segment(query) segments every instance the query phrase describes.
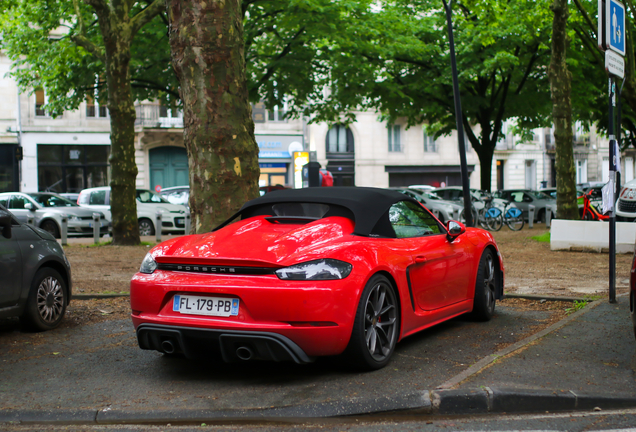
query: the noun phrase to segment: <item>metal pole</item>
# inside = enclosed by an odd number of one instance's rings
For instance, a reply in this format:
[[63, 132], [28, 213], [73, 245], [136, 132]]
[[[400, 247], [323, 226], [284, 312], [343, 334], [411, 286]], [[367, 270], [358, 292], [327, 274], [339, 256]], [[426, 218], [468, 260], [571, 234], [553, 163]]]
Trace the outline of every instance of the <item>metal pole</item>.
[[[21, 108], [20, 93], [20, 89], [17, 85], [17, 127], [18, 131], [17, 135], [18, 137], [18, 146], [22, 148], [22, 139], [21, 116]], [[22, 161], [18, 161], [17, 167], [18, 171], [18, 178], [19, 182], [18, 187], [18, 191], [22, 191], [22, 173], [21, 169]], [[22, 149], [23, 154], [24, 156], [24, 149]]]
[[68, 217], [69, 216], [65, 215], [61, 217], [61, 243], [63, 246], [67, 245], [68, 227]]
[[98, 244], [100, 240], [100, 232], [101, 224], [100, 220], [101, 218], [100, 213], [93, 213], [93, 232], [94, 244]]
[[454, 101], [456, 116], [456, 124], [458, 136], [458, 144], [459, 148], [462, 182], [464, 205], [464, 213], [467, 226], [473, 226], [474, 222], [472, 217], [471, 204], [471, 198], [470, 194], [466, 155], [462, 114], [461, 102], [459, 90], [458, 77], [454, 45], [454, 40], [452, 28], [452, 11], [446, 0], [443, 1], [446, 14], [449, 39], [451, 61], [453, 85]]
[[190, 233], [191, 227], [191, 215], [189, 207], [186, 211], [185, 216], [185, 223], [184, 234], [187, 235], [192, 234]]
[[609, 152], [610, 160], [609, 180], [610, 184], [612, 197], [611, 202], [611, 210], [609, 222], [609, 303], [616, 303], [616, 285], [615, 274], [616, 262], [615, 258], [616, 246], [616, 219], [615, 202], [616, 188], [615, 184], [616, 170], [616, 161], [615, 146], [614, 127], [615, 85], [611, 76], [609, 79], [609, 115], [608, 130], [610, 150]]
[[162, 226], [162, 212], [158, 210], [157, 209], [155, 216], [155, 226], [156, 242], [159, 243], [161, 242]]

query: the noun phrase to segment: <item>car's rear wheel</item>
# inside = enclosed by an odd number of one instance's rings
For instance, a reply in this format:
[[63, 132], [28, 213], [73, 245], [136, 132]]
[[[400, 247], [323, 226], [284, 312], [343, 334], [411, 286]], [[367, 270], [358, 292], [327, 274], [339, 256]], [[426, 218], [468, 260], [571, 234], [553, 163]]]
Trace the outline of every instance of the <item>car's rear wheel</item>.
[[496, 296], [499, 289], [499, 276], [497, 270], [494, 253], [490, 249], [486, 249], [481, 257], [478, 270], [475, 288], [473, 310], [472, 314], [475, 319], [482, 321], [487, 321], [491, 319], [494, 313], [495, 307]]
[[394, 288], [391, 283], [385, 276], [375, 275], [369, 280], [362, 294], [357, 310], [351, 337], [347, 350], [350, 361], [357, 367], [364, 370], [374, 370], [382, 368], [388, 363], [394, 351], [397, 340], [400, 320], [399, 306]]
[[42, 222], [40, 228], [46, 231], [56, 238], [60, 238], [60, 232], [58, 227], [55, 221], [49, 219]]
[[25, 311], [21, 318], [21, 322], [27, 327], [33, 330], [40, 331], [50, 330], [58, 326], [63, 318], [68, 303], [67, 294], [67, 289], [65, 281], [57, 271], [51, 268], [42, 268], [36, 274], [32, 281]]
[[155, 229], [153, 223], [148, 219], [140, 219], [138, 223], [139, 226], [140, 236], [151, 236], [155, 234]]

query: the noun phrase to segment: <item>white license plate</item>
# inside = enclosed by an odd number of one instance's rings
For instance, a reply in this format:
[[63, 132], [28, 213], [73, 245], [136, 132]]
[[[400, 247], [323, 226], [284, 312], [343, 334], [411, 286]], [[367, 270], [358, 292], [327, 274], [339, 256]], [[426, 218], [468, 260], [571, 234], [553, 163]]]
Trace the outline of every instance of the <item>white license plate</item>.
[[235, 298], [225, 298], [185, 295], [175, 295], [173, 299], [173, 311], [185, 314], [189, 314], [213, 316], [221, 316], [226, 317], [238, 315], [239, 307], [239, 299]]

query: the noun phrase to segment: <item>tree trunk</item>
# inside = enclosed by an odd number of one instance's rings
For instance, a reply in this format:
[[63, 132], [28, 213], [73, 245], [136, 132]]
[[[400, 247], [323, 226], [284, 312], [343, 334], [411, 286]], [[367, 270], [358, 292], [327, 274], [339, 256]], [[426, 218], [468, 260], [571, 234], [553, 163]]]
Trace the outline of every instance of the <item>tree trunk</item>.
[[490, 143], [482, 142], [478, 151], [473, 145], [473, 148], [476, 152], [478, 156], [480, 163], [480, 179], [481, 189], [487, 191], [491, 191], [492, 171], [492, 163], [494, 152], [494, 145], [490, 145]]
[[551, 7], [554, 14], [553, 22], [552, 45], [551, 49], [552, 53], [549, 69], [549, 75], [553, 108], [553, 120], [555, 132], [556, 152], [557, 206], [557, 219], [579, 219], [578, 211], [573, 152], [572, 112], [571, 99], [571, 75], [567, 68], [566, 61], [566, 51], [567, 37], [566, 30], [569, 14], [567, 0], [555, 0]]
[[169, 33], [173, 65], [180, 83], [180, 90], [184, 108], [184, 140], [189, 159], [190, 199], [194, 233], [207, 232], [236, 212], [246, 201], [258, 196], [258, 179], [259, 175], [258, 152], [248, 96], [245, 64], [241, 0], [168, 0], [168, 9], [170, 25]]
[[138, 172], [134, 155], [134, 125], [136, 117], [133, 97], [130, 84], [129, 65], [131, 57], [130, 46], [132, 39], [128, 17], [128, 10], [124, 4], [117, 3], [113, 9], [105, 8], [96, 8], [104, 46], [110, 127], [111, 152], [109, 161], [111, 166], [111, 187], [110, 202], [112, 217], [113, 244], [122, 245], [136, 245], [140, 243], [136, 205], [136, 177]]

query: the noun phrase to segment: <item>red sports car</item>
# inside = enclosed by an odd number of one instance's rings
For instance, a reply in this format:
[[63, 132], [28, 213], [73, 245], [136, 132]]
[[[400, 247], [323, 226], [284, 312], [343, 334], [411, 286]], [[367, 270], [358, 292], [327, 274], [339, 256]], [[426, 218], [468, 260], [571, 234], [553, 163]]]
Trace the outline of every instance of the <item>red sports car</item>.
[[398, 340], [458, 315], [471, 312], [477, 319], [486, 320], [492, 318], [496, 299], [502, 299], [504, 274], [502, 259], [494, 239], [488, 232], [451, 221], [445, 226], [417, 201], [399, 192], [372, 188], [341, 187], [327, 188], [290, 189], [272, 192], [246, 203], [238, 213], [211, 233], [179, 237], [159, 244], [149, 252], [131, 283], [132, 318], [141, 348], [192, 358], [219, 354], [225, 362], [258, 359], [307, 363], [319, 356], [344, 354], [359, 367], [369, 370], [381, 368], [388, 363]]

